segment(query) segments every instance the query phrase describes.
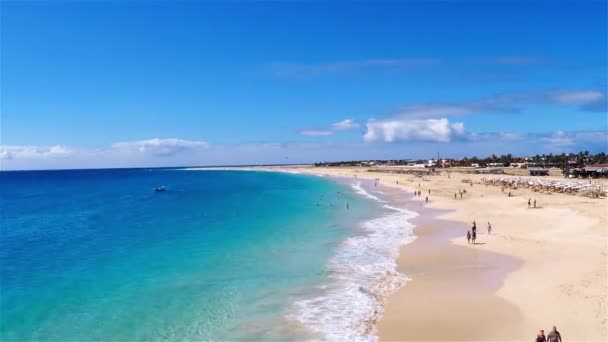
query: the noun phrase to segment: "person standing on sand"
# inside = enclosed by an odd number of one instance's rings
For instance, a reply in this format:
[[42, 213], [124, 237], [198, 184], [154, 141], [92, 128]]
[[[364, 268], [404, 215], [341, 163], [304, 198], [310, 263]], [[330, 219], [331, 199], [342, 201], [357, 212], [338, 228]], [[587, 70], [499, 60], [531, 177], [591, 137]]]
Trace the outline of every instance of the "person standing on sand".
[[455, 193], [454, 195], [454, 199], [457, 199], [457, 194]]
[[531, 198], [529, 198], [528, 203], [528, 208], [532, 207], [531, 206]]
[[536, 337], [536, 342], [546, 342], [546, 338], [544, 334], [544, 330], [540, 330]]
[[467, 236], [466, 234], [468, 244], [472, 243], [471, 242], [471, 235], [470, 231], [467, 231]]
[[426, 201], [428, 204], [428, 196], [426, 196]]
[[472, 232], [475, 236], [476, 232], [476, 222], [475, 220], [471, 223], [473, 224], [472, 228]]
[[535, 209], [536, 207], [536, 199], [534, 199], [533, 206]]
[[488, 229], [487, 227], [488, 231], [488, 235], [492, 234], [491, 233], [492, 228], [490, 222], [488, 222]]
[[546, 342], [562, 342], [561, 334], [557, 331], [556, 326], [554, 326], [553, 325], [552, 330], [547, 336]]

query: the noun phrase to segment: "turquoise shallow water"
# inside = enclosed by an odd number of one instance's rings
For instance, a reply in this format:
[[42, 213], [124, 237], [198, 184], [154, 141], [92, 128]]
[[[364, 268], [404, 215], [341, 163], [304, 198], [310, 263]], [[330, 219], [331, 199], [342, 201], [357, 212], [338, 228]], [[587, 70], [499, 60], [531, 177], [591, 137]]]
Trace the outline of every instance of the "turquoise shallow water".
[[[318, 177], [267, 172], [156, 170], [89, 170], [75, 171], [0, 172], [1, 229], [0, 233], [1, 251], [0, 341], [158, 340], [295, 339], [309, 336], [307, 330], [292, 320], [294, 303], [308, 297], [329, 279], [328, 262], [344, 240], [356, 233], [357, 223], [378, 213], [379, 205], [354, 193], [350, 187]], [[152, 188], [165, 184], [167, 193], [155, 193]]]

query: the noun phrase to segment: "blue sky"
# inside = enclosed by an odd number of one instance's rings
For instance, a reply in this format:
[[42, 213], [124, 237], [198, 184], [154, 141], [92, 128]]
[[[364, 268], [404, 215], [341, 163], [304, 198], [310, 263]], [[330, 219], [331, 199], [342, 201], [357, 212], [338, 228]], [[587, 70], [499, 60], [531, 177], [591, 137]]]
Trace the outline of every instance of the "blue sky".
[[552, 2], [473, 2], [325, 3], [69, 2], [1, 2], [1, 88], [0, 169], [196, 165], [307, 162], [344, 159], [429, 157], [438, 154], [456, 157], [497, 153], [527, 154], [607, 150], [607, 6], [605, 1]]

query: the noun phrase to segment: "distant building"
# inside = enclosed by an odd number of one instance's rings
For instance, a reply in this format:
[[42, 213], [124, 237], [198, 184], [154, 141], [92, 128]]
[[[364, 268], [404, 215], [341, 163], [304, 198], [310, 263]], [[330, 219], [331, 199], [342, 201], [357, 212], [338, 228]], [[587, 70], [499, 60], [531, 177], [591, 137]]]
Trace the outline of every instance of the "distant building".
[[549, 175], [549, 171], [550, 170], [546, 169], [530, 168], [529, 171], [530, 176], [547, 176]]
[[504, 163], [488, 163], [488, 165], [486, 166], [491, 167], [504, 167]]
[[475, 170], [475, 173], [480, 174], [503, 174], [504, 172], [505, 171], [501, 168], [483, 168]]
[[588, 165], [583, 168], [589, 178], [590, 177], [594, 178], [601, 177], [608, 177], [608, 164], [590, 164], [592, 165]]

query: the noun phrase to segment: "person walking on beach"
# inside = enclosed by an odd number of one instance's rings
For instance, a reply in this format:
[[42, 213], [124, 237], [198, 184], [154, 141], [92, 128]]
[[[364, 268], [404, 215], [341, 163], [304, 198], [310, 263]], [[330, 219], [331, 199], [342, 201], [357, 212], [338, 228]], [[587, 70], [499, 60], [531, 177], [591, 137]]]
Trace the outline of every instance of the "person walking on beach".
[[470, 231], [467, 231], [467, 236], [466, 234], [468, 244], [472, 243], [471, 242], [471, 235]]
[[533, 206], [535, 209], [536, 207], [536, 199], [534, 199]]
[[561, 334], [557, 331], [556, 326], [553, 326], [551, 332], [548, 333], [546, 341], [549, 342], [562, 342]]
[[492, 234], [491, 233], [492, 228], [490, 222], [488, 222], [488, 229], [487, 227], [488, 231], [488, 235]]
[[529, 198], [528, 203], [528, 208], [532, 207], [531, 206], [531, 198]]
[[476, 222], [475, 220], [471, 223], [473, 224], [472, 228], [472, 232], [475, 236], [476, 232]]
[[476, 232], [474, 231], [472, 235], [472, 240], [473, 244], [476, 244]]
[[536, 337], [536, 342], [545, 342], [547, 341], [545, 336], [544, 334], [544, 330], [540, 330]]

